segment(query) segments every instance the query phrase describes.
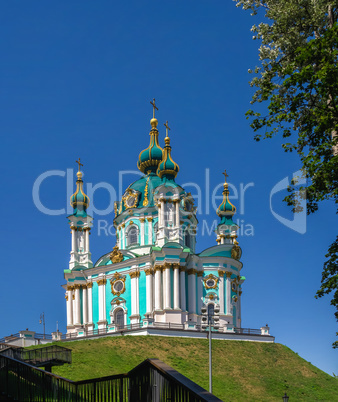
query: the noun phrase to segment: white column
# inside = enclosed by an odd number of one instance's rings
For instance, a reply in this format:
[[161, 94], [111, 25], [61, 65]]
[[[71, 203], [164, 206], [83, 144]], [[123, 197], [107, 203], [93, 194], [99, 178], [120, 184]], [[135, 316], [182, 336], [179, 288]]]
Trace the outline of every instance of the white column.
[[162, 310], [161, 296], [162, 292], [161, 293], [162, 271], [162, 266], [155, 266], [155, 310]]
[[142, 217], [140, 219], [140, 235], [141, 239], [140, 240], [140, 244], [141, 246], [145, 245], [145, 219], [146, 218]]
[[74, 229], [72, 229], [72, 252], [76, 252], [78, 251], [77, 249], [76, 234], [76, 230]]
[[126, 245], [125, 238], [125, 225], [124, 223], [120, 226], [122, 226], [121, 233], [121, 238], [122, 248], [120, 249], [125, 249]]
[[167, 263], [166, 263], [164, 267], [165, 287], [166, 288], [165, 295], [165, 309], [171, 309], [171, 264]]
[[158, 228], [161, 228], [162, 226], [162, 202], [160, 201], [158, 201]]
[[173, 264], [174, 278], [174, 289], [173, 287], [174, 293], [174, 308], [175, 310], [179, 310], [180, 308], [180, 285], [179, 276], [180, 266], [177, 262], [176, 264]]
[[151, 268], [147, 268], [146, 270], [145, 268], [146, 280], [146, 312], [147, 314], [151, 314], [153, 311], [153, 269]]
[[105, 292], [106, 284], [106, 280], [105, 278], [97, 281], [98, 286], [99, 300], [99, 322], [103, 324], [106, 322], [106, 307]]
[[89, 252], [90, 249], [89, 244], [89, 238], [90, 230], [88, 227], [85, 232], [85, 252]]
[[230, 280], [232, 273], [230, 272], [226, 272], [226, 313], [227, 315], [231, 315], [231, 278]]
[[185, 276], [185, 267], [180, 267], [179, 272], [180, 270], [180, 303], [182, 311], [186, 311], [186, 292], [185, 283], [186, 285]]
[[164, 310], [166, 306], [166, 294], [167, 290], [166, 283], [166, 279], [165, 266], [163, 266], [162, 271], [162, 306]]
[[242, 290], [240, 289], [238, 290], [238, 294], [237, 311], [237, 316], [238, 318], [237, 327], [241, 327], [241, 300]]
[[176, 223], [175, 224], [176, 228], [179, 228], [180, 224], [179, 207], [179, 201], [181, 200], [175, 200], [175, 208], [176, 206], [175, 213], [175, 219]]
[[203, 283], [202, 279], [203, 275], [203, 272], [197, 272], [197, 314], [201, 314], [202, 303], [203, 289]]
[[71, 286], [67, 286], [66, 302], [67, 306], [67, 327], [69, 327], [73, 326], [73, 289], [72, 291], [73, 287]]
[[221, 270], [218, 271], [219, 275], [219, 297], [220, 313], [221, 315], [224, 314], [224, 300], [225, 302], [224, 293], [224, 277], [225, 271]]
[[118, 226], [119, 236], [119, 248], [120, 250], [123, 249], [123, 237], [122, 230], [121, 226]]
[[83, 310], [82, 314], [83, 318], [83, 324], [87, 324], [88, 322], [88, 311], [87, 294], [87, 287], [86, 285], [82, 285], [82, 306]]
[[91, 324], [93, 323], [93, 310], [92, 293], [92, 289], [93, 283], [91, 282], [90, 281], [87, 285], [87, 289], [88, 307], [88, 323]]
[[147, 219], [148, 223], [148, 244], [151, 245], [153, 244], [153, 236], [152, 223], [153, 219], [152, 217], [148, 217]]
[[74, 325], [81, 325], [81, 315], [80, 296], [80, 286], [82, 285], [76, 284], [74, 285], [75, 293], [75, 320]]
[[164, 199], [162, 200], [161, 201], [161, 226], [164, 227], [165, 225], [165, 212], [166, 208], [165, 207], [165, 203]]
[[131, 280], [131, 314], [130, 319], [131, 317], [131, 323], [134, 323], [139, 321], [139, 280], [140, 272], [138, 271], [134, 271], [129, 273]]
[[193, 314], [196, 313], [196, 272], [198, 272], [194, 269], [192, 268], [187, 270], [188, 276], [188, 309], [189, 313]]

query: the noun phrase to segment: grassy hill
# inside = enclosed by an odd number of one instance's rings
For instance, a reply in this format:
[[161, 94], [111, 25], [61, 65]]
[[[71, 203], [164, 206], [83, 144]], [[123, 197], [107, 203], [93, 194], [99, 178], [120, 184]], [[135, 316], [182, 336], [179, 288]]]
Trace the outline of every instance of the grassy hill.
[[[280, 344], [269, 344], [253, 342], [213, 340], [213, 394], [226, 401], [281, 401], [285, 390], [290, 397], [290, 401], [338, 401], [338, 380], [330, 376], [303, 359], [290, 349]], [[90, 340], [54, 343], [72, 349], [73, 364], [53, 368], [54, 373], [73, 380], [87, 379], [121, 373], [128, 371], [147, 358], [158, 358], [206, 389], [208, 389], [208, 341], [204, 339], [192, 339], [146, 336], [121, 336]]]

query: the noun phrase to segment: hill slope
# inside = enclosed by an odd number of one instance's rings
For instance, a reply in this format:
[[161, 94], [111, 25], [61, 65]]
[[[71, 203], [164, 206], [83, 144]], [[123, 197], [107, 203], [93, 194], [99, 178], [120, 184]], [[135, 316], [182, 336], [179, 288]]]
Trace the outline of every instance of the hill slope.
[[[214, 340], [212, 344], [213, 352], [213, 394], [226, 401], [272, 401], [281, 400], [285, 390], [293, 401], [331, 401], [338, 400], [338, 381], [300, 357], [290, 349], [280, 344], [269, 344], [253, 342]], [[72, 349], [73, 364], [53, 368], [54, 373], [73, 380], [80, 380], [127, 372], [146, 358], [158, 358], [206, 389], [208, 389], [208, 341], [203, 339], [193, 339], [145, 336], [121, 336], [90, 340], [54, 343]]]

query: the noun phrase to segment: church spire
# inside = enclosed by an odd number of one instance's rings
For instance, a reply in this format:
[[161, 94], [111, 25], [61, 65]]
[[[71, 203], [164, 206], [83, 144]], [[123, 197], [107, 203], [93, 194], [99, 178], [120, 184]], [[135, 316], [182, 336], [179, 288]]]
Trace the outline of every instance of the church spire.
[[159, 165], [157, 171], [157, 173], [160, 178], [164, 177], [170, 179], [175, 179], [179, 170], [179, 166], [174, 162], [171, 156], [171, 152], [170, 139], [168, 135], [168, 132], [170, 129], [168, 125], [168, 120], [164, 125], [166, 128], [165, 147], [163, 151], [163, 156], [162, 160]]
[[155, 99], [150, 103], [153, 107], [153, 117], [150, 121], [151, 127], [150, 134], [150, 142], [149, 147], [144, 150], [139, 154], [139, 158], [137, 164], [137, 166], [141, 172], [147, 174], [156, 172], [158, 165], [162, 159], [162, 149], [159, 145], [158, 141], [158, 137], [159, 133], [157, 127], [158, 121], [155, 117], [155, 110], [158, 110], [157, 105], [156, 107]]
[[88, 196], [84, 193], [83, 186], [82, 173], [80, 169], [80, 167], [84, 165], [80, 162], [80, 157], [79, 160], [75, 162], [78, 164], [77, 180], [76, 182], [77, 188], [74, 194], [71, 196], [70, 201], [71, 206], [74, 208], [74, 215], [77, 216], [87, 216], [87, 212], [86, 211], [89, 205], [90, 200]]
[[222, 195], [223, 193], [223, 200], [216, 212], [218, 216], [220, 216], [222, 220], [227, 217], [231, 217], [235, 214], [236, 210], [236, 207], [230, 202], [229, 197], [229, 192], [227, 180], [228, 175], [225, 170], [223, 173], [225, 177], [224, 189]]

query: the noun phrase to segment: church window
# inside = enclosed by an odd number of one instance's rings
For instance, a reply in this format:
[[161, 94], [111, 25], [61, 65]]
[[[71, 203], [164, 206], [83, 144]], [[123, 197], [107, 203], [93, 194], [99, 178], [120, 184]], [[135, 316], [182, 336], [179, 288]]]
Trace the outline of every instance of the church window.
[[115, 325], [119, 328], [123, 328], [124, 326], [124, 313], [123, 309], [120, 308], [116, 310], [114, 314], [115, 318]]
[[166, 227], [175, 225], [174, 224], [175, 214], [175, 209], [173, 204], [171, 203], [167, 203], [165, 204], [164, 215], [164, 222]]
[[116, 292], [120, 292], [122, 291], [124, 287], [124, 283], [120, 280], [116, 280], [113, 286], [113, 287], [115, 291]]
[[138, 227], [136, 226], [130, 226], [128, 230], [126, 236], [127, 234], [127, 246], [130, 246], [138, 243]]
[[188, 228], [187, 230], [186, 228], [185, 235], [185, 243], [186, 247], [191, 248], [191, 238], [189, 232]]

